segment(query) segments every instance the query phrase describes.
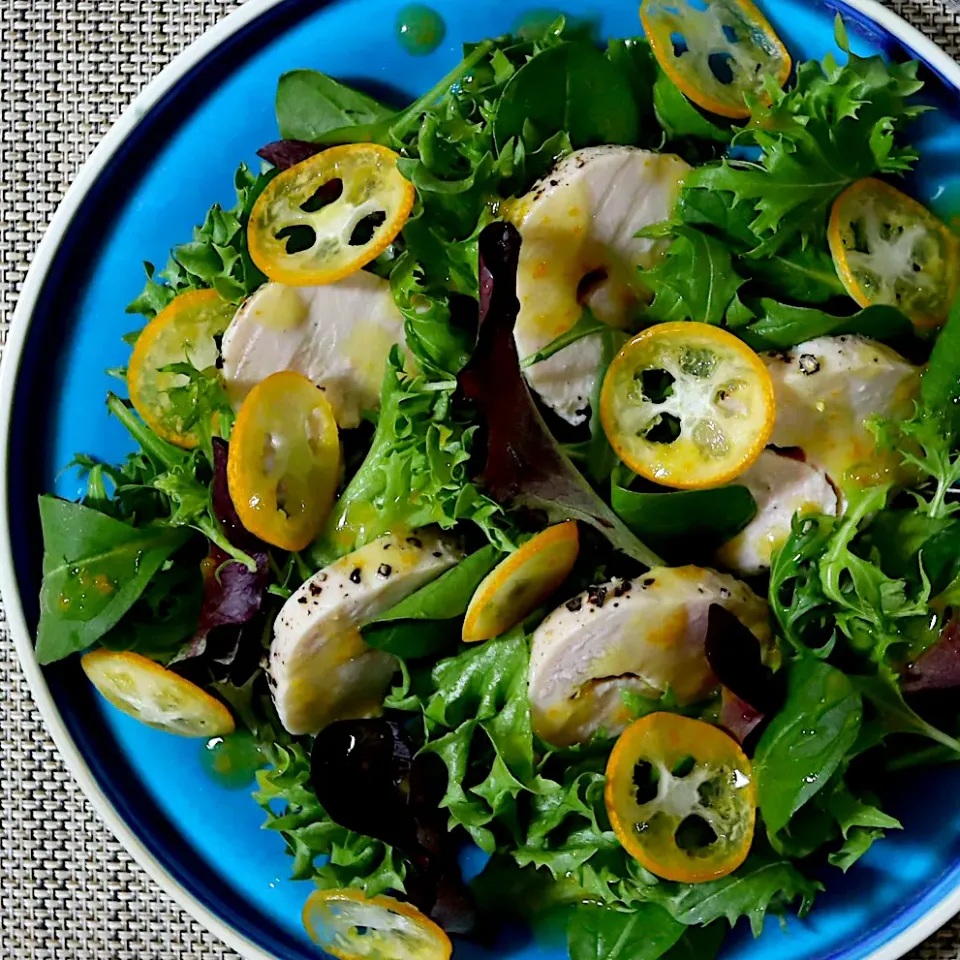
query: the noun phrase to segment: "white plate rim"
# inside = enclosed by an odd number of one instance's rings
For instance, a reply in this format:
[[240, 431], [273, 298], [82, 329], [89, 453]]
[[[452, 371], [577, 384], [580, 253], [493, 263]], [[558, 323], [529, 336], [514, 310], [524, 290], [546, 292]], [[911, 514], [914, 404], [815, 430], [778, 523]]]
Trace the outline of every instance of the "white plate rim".
[[[284, 0], [249, 0], [189, 45], [143, 88], [92, 152], [61, 201], [37, 249], [21, 290], [8, 333], [0, 374], [0, 590], [7, 621], [25, 678], [45, 725], [72, 775], [107, 827], [150, 878], [187, 913], [246, 960], [277, 960], [202, 904], [179, 883], [142, 843], [113, 805], [90, 770], [59, 713], [38, 662], [17, 586], [9, 519], [8, 486], [12, 405], [24, 347], [36, 305], [57, 251], [85, 197], [115, 154], [151, 109], [193, 68], [232, 35]], [[846, 5], [867, 16], [936, 69], [960, 93], [960, 66], [942, 48], [878, 0], [842, 0]], [[960, 884], [956, 889], [866, 960], [897, 960], [960, 912]]]

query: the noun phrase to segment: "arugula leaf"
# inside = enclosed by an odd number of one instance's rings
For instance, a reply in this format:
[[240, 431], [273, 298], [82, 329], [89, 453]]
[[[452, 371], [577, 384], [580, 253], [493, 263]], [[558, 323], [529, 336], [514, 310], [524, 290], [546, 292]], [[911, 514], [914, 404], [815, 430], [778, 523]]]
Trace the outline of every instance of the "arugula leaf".
[[47, 495], [38, 498], [44, 542], [43, 575], [40, 597], [40, 619], [36, 649], [38, 661], [46, 665], [89, 647], [114, 628], [140, 597], [161, 567], [189, 538], [187, 531], [154, 525], [138, 529], [88, 507]]
[[589, 336], [609, 330], [609, 326], [597, 319], [589, 308], [585, 306], [579, 319], [574, 326], [542, 348], [522, 360], [520, 364], [521, 369], [527, 369], [536, 364], [549, 359], [569, 346]]
[[845, 674], [824, 662], [810, 658], [797, 661], [789, 667], [787, 700], [765, 731], [756, 749], [754, 764], [758, 793], [758, 804], [768, 829], [773, 836], [784, 828], [796, 812], [826, 785], [857, 738], [862, 720], [862, 704], [857, 690]]
[[680, 939], [686, 929], [684, 925], [673, 919], [665, 909], [651, 904], [641, 904], [628, 913], [602, 906], [582, 905], [571, 918], [568, 933], [568, 947], [571, 960], [657, 960], [669, 951]]
[[756, 515], [757, 505], [750, 491], [745, 486], [735, 485], [709, 490], [649, 493], [637, 492], [623, 486], [615, 474], [612, 485], [611, 504], [615, 512], [635, 534], [660, 553], [676, 556], [679, 550], [689, 551], [694, 543], [697, 550], [705, 553], [723, 544], [742, 531]]
[[534, 130], [540, 143], [560, 131], [568, 132], [573, 148], [602, 144], [634, 144], [640, 137], [639, 113], [629, 81], [607, 58], [590, 43], [564, 42], [533, 57], [509, 80], [497, 107], [494, 129], [496, 141], [501, 148], [512, 138], [523, 137], [529, 149], [531, 139], [524, 131]]
[[300, 69], [283, 74], [279, 79], [276, 102], [276, 114], [281, 135], [284, 139], [315, 142], [331, 131], [348, 126], [378, 123], [392, 117], [395, 111], [364, 94], [340, 83], [319, 71]]
[[880, 305], [868, 307], [851, 316], [835, 316], [817, 308], [794, 306], [764, 298], [757, 302], [749, 301], [756, 318], [750, 324], [737, 330], [737, 335], [756, 351], [784, 350], [818, 337], [848, 334], [860, 334], [882, 342], [901, 339], [912, 335], [912, 325], [906, 316], [896, 308]]
[[769, 257], [738, 257], [737, 268], [753, 281], [753, 287], [759, 287], [781, 299], [786, 298], [803, 304], [825, 303], [833, 299], [849, 296], [839, 277], [831, 254], [824, 239], [820, 244], [809, 243], [788, 245]]
[[405, 659], [424, 657], [438, 652], [460, 638], [463, 618], [475, 591], [484, 578], [498, 563], [503, 553], [494, 545], [488, 544], [386, 612], [367, 622], [361, 630], [365, 642], [370, 646], [387, 651]]
[[960, 757], [960, 741], [927, 722], [906, 704], [893, 673], [886, 668], [881, 668], [876, 674], [850, 676], [851, 681], [865, 700], [869, 701], [885, 733], [913, 734], [933, 741], [948, 749], [955, 757]]
[[753, 934], [758, 937], [762, 930], [765, 914], [770, 911], [778, 912], [799, 899], [799, 916], [806, 916], [812, 906], [814, 897], [822, 885], [806, 878], [789, 860], [775, 859], [763, 853], [752, 853], [742, 867], [723, 879], [696, 884], [662, 883], [649, 888], [650, 899], [666, 908], [677, 921], [690, 925], [707, 925], [726, 917], [732, 927], [741, 916], [748, 916]]
[[[722, 324], [727, 311], [744, 281], [736, 272], [730, 250], [727, 245], [708, 234], [684, 224], [677, 224], [666, 228], [675, 237], [662, 264], [652, 269], [640, 271], [641, 280], [656, 296], [646, 313], [650, 319], [662, 322], [682, 320], [692, 320], [718, 325]], [[662, 235], [664, 228], [652, 228], [641, 235]]]

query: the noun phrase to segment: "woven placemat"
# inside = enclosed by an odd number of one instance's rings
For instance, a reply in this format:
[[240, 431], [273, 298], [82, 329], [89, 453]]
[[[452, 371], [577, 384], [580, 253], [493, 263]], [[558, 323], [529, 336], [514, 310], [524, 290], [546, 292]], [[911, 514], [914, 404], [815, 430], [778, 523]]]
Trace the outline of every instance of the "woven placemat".
[[[20, 670], [0, 610], [0, 960], [233, 960], [237, 958], [160, 892], [105, 829], [67, 771], [43, 726]], [[240, 0], [0, 0], [0, 347], [4, 343], [16, 296], [33, 252], [59, 200], [85, 158], [132, 98], [171, 58], [223, 16], [239, 6]], [[947, 1], [888, 0], [907, 18], [960, 58], [960, 16]], [[957, 921], [911, 955], [913, 960], [960, 960], [960, 925]]]

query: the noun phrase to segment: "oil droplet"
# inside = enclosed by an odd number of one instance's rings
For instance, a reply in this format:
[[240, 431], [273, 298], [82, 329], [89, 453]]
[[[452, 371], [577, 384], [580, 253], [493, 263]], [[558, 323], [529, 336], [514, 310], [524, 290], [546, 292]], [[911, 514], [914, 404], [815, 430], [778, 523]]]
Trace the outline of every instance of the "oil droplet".
[[439, 13], [424, 4], [412, 3], [401, 9], [397, 19], [397, 33], [400, 44], [407, 53], [417, 56], [430, 54], [441, 45], [446, 35], [446, 25]]
[[531, 10], [519, 16], [515, 22], [513, 31], [515, 35], [527, 40], [531, 40], [541, 37], [551, 25], [564, 15], [559, 9], [543, 7]]
[[253, 783], [256, 771], [269, 764], [266, 756], [251, 734], [245, 731], [239, 731], [224, 737], [216, 737], [210, 740], [203, 746], [201, 754], [201, 763], [206, 773], [223, 788], [240, 790], [247, 788]]

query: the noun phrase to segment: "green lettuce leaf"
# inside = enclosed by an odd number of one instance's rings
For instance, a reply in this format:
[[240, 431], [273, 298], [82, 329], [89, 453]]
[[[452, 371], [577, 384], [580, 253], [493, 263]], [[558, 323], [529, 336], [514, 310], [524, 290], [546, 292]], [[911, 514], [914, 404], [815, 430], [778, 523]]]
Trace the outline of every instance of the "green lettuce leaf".
[[414, 529], [434, 523], [451, 530], [462, 519], [474, 522], [491, 541], [505, 550], [513, 548], [500, 507], [481, 493], [467, 476], [475, 427], [455, 413], [452, 406], [453, 384], [438, 389], [419, 377], [410, 377], [404, 372], [402, 352], [394, 347], [386, 368], [377, 429], [365, 460], [336, 503], [327, 533], [308, 548], [307, 557], [317, 568], [396, 529]]

